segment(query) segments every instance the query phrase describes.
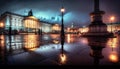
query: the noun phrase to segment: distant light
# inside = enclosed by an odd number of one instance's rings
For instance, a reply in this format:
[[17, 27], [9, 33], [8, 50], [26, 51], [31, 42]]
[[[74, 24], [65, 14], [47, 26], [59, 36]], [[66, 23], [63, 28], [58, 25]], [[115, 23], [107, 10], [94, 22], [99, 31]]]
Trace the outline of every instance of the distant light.
[[84, 44], [88, 44], [88, 40], [85, 38], [83, 38], [82, 40], [81, 38], [81, 42]]
[[84, 29], [86, 26], [83, 26]]
[[3, 27], [5, 25], [2, 23], [0, 23], [0, 27]]
[[112, 15], [110, 18], [111, 21], [114, 21], [115, 19], [114, 15], [113, 17]]

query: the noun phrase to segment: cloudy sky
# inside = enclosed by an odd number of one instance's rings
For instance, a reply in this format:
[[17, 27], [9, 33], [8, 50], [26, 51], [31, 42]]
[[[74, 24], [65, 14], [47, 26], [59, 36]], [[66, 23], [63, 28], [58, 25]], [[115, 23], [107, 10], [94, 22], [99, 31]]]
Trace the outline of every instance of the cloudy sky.
[[[42, 20], [48, 21], [51, 22], [55, 22], [60, 23], [60, 9], [62, 5], [63, 4], [66, 9], [65, 15], [64, 18], [64, 22], [65, 20], [64, 24], [67, 26], [70, 26], [72, 22], [73, 23], [75, 24], [73, 25], [81, 26], [79, 27], [85, 26], [89, 24], [90, 24], [90, 18], [89, 13], [93, 11], [94, 2], [93, 1], [95, 0], [63, 0], [63, 3], [62, 0], [0, 0], [0, 14], [5, 13], [3, 12], [8, 11], [23, 15], [27, 15], [28, 12], [31, 8], [33, 11], [34, 16]], [[120, 20], [120, 10], [119, 10], [120, 8], [119, 3], [120, 5], [120, 0], [100, 0], [100, 9], [105, 11], [106, 13], [103, 18], [103, 20], [105, 23], [109, 23], [110, 22], [109, 18], [114, 15], [116, 18], [115, 22], [119, 22]]]

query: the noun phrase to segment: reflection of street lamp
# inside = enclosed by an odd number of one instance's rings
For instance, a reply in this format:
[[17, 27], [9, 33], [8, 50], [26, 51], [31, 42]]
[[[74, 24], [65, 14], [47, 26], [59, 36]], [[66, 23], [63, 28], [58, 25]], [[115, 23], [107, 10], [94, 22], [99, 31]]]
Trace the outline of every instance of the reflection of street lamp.
[[109, 59], [110, 61], [115, 63], [119, 61], [117, 52], [113, 51], [112, 51], [109, 56]]
[[110, 17], [111, 25], [111, 34], [112, 32], [112, 23], [115, 19], [115, 17], [113, 16]]
[[60, 54], [60, 62], [61, 64], [65, 64], [67, 59], [67, 58], [66, 54]]

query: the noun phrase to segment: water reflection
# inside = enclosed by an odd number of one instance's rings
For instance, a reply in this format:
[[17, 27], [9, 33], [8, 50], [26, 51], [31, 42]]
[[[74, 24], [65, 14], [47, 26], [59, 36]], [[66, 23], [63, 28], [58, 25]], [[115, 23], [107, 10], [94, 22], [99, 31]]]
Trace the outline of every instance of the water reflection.
[[69, 43], [75, 43], [77, 41], [76, 38], [77, 37], [79, 37], [75, 34], [66, 34], [66, 42]]
[[66, 37], [67, 43], [71, 43], [75, 41], [74, 36], [73, 34], [67, 34], [67, 39]]
[[107, 47], [108, 45], [110, 49], [111, 47], [112, 51], [118, 47], [117, 44], [118, 46], [118, 38], [109, 38], [108, 42], [107, 43]]
[[94, 61], [94, 65], [99, 65], [100, 61], [100, 59], [103, 59], [104, 57], [102, 53], [103, 48], [105, 48], [107, 40], [107, 38], [88, 38], [88, 45], [89, 45], [91, 49], [90, 52], [90, 56], [93, 57]]
[[62, 65], [66, 64], [67, 58], [63, 45], [61, 43], [61, 50], [59, 56], [59, 64]]
[[54, 34], [49, 36], [51, 37], [53, 43], [55, 44], [59, 44], [60, 42], [60, 35], [58, 34]]
[[31, 50], [32, 51], [36, 50], [36, 47], [37, 49], [40, 45], [39, 39], [39, 35], [25, 35], [24, 38], [25, 43], [24, 44], [24, 49]]
[[4, 42], [5, 38], [4, 35], [0, 35], [0, 44], [2, 48], [4, 45], [4, 44], [5, 40]]
[[59, 61], [60, 65], [62, 65], [66, 64], [67, 60], [67, 56], [63, 46], [64, 46], [64, 43], [61, 43], [61, 49], [59, 57]]
[[115, 63], [119, 61], [119, 58], [117, 57], [119, 57], [117, 52], [116, 51], [112, 51], [109, 56], [110, 61]]
[[[61, 65], [73, 64], [74, 66], [74, 63], [80, 65], [84, 64], [83, 63], [87, 65], [88, 64], [90, 64], [94, 63], [94, 65], [98, 65], [110, 63], [118, 63], [120, 58], [120, 37], [116, 38], [108, 38], [110, 39], [104, 38], [88, 38], [80, 37], [79, 39], [77, 35], [70, 34], [66, 34], [65, 37], [67, 38], [63, 40], [61, 39], [60, 41], [60, 34], [53, 34], [51, 35], [16, 35], [11, 35], [11, 39], [10, 41], [9, 36], [4, 35], [0, 35], [0, 64], [1, 62], [5, 62], [7, 61], [6, 58], [8, 56], [14, 56], [15, 58], [21, 57], [19, 58], [21, 61], [19, 62], [24, 62], [26, 57], [26, 62], [28, 59], [28, 63], [30, 62], [32, 65], [31, 58], [34, 62], [35, 59], [35, 63], [39, 63], [37, 62], [46, 60], [46, 58], [51, 60], [51, 61], [56, 62]], [[8, 53], [10, 49], [10, 44], [12, 49], [12, 55], [8, 55], [4, 54], [7, 52], [5, 51], [6, 49]], [[33, 58], [33, 53], [35, 54], [36, 52], [39, 56], [40, 53], [40, 57], [38, 59], [37, 57]], [[17, 59], [13, 59], [16, 61], [20, 61]], [[41, 60], [42, 57], [45, 57], [45, 59], [43, 59]], [[90, 59], [92, 58], [93, 60]], [[11, 62], [13, 62], [12, 60]], [[11, 44], [10, 43], [11, 41]], [[30, 52], [32, 53], [29, 53]], [[37, 61], [38, 60], [40, 61]], [[92, 60], [92, 63], [91, 62]]]
[[23, 49], [23, 44], [24, 44], [23, 40], [23, 36], [16, 35], [12, 35], [10, 36], [6, 36], [5, 39], [5, 45], [7, 52], [9, 55], [13, 53], [15, 53], [15, 51], [18, 51]]
[[60, 64], [65, 64], [67, 59], [67, 58], [66, 54], [62, 53], [61, 53], [59, 57], [60, 57]]
[[119, 37], [117, 38], [110, 38], [107, 43], [107, 46], [112, 49], [109, 51], [109, 56], [108, 57], [111, 62], [115, 63], [119, 62], [119, 52], [120, 48], [119, 43], [120, 45], [119, 40], [120, 38]]
[[5, 60], [5, 51], [4, 42], [5, 38], [4, 35], [0, 35], [0, 64], [4, 64]]

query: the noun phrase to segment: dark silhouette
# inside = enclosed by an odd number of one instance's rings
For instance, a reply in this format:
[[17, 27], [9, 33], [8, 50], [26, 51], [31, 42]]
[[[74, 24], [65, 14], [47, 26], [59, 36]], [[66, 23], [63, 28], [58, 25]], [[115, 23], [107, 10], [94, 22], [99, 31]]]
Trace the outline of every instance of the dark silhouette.
[[94, 65], [99, 65], [100, 59], [104, 58], [104, 56], [102, 54], [103, 47], [104, 49], [106, 45], [108, 39], [106, 38], [88, 38], [88, 42], [90, 42], [88, 44], [91, 48], [90, 56], [93, 57], [94, 61]]
[[94, 0], [94, 10], [91, 14], [90, 12], [91, 20], [91, 24], [89, 26], [89, 31], [85, 34], [82, 35], [85, 36], [95, 36], [100, 37], [100, 36], [104, 37], [108, 37], [113, 35], [107, 31], [107, 26], [104, 22], [103, 24], [102, 16], [106, 13], [105, 12], [100, 10], [99, 5], [99, 0]]
[[9, 53], [8, 51], [9, 55], [12, 51], [11, 41], [12, 29], [10, 24], [9, 31], [9, 36], [8, 34], [9, 38], [9, 43], [8, 41], [9, 47]]
[[32, 9], [28, 12], [28, 16], [33, 16], [33, 14]]
[[[64, 12], [60, 12], [62, 13], [62, 17], [61, 22], [62, 22], [61, 27], [61, 40], [62, 50], [63, 48], [65, 39], [64, 26], [63, 22], [64, 22], [63, 18], [64, 14]], [[64, 9], [64, 7], [60, 8], [63, 9]]]

